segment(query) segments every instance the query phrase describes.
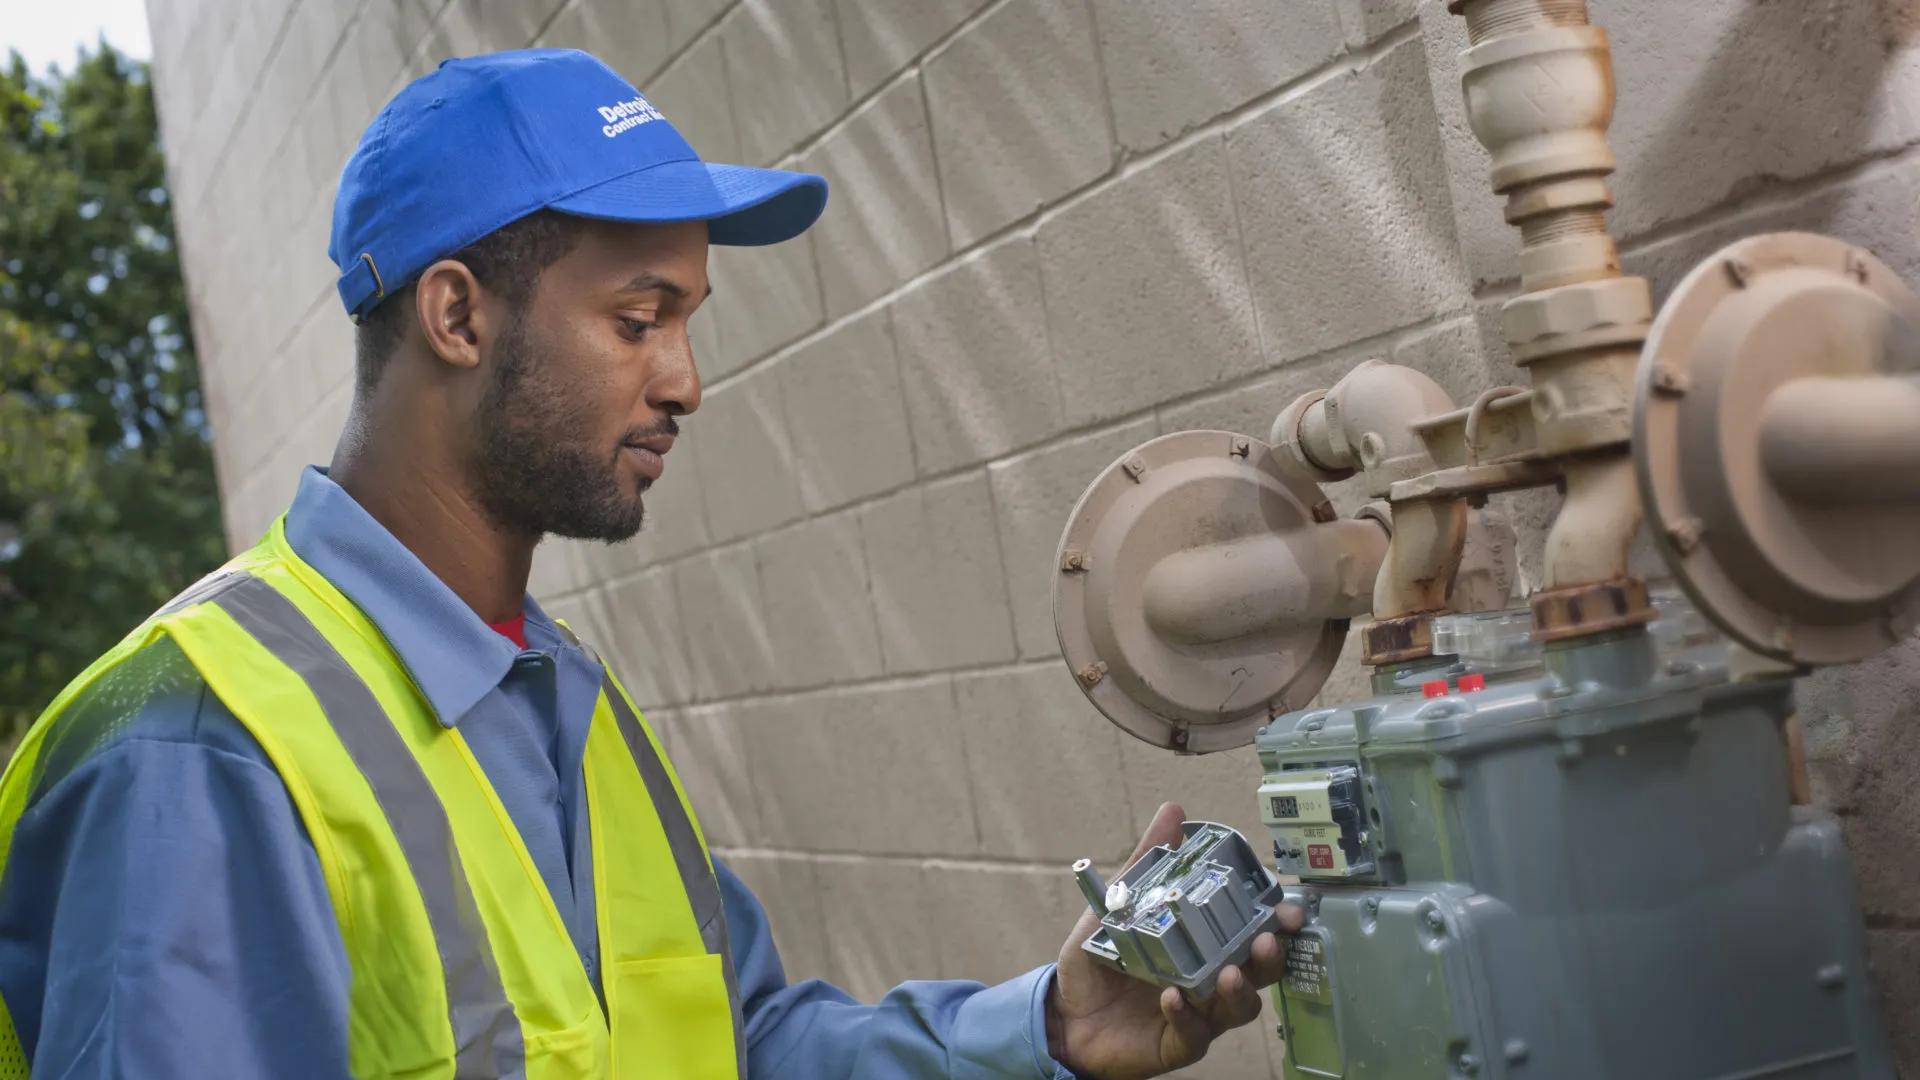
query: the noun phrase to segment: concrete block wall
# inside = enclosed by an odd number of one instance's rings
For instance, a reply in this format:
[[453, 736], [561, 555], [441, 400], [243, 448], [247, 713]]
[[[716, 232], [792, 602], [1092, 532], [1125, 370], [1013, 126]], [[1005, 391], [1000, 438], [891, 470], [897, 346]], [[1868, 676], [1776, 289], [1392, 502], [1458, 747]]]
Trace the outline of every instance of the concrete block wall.
[[[835, 187], [828, 215], [807, 238], [771, 249], [714, 252], [715, 299], [695, 322], [707, 397], [652, 497], [646, 533], [620, 547], [548, 542], [533, 590], [603, 645], [668, 741], [716, 846], [766, 900], [792, 973], [830, 977], [869, 999], [904, 977], [1004, 978], [1051, 958], [1079, 906], [1063, 868], [1077, 856], [1120, 859], [1162, 798], [1253, 831], [1248, 752], [1176, 761], [1118, 734], [1086, 706], [1057, 657], [1049, 603], [1052, 552], [1066, 514], [1088, 480], [1125, 450], [1160, 433], [1208, 425], [1261, 436], [1284, 403], [1373, 355], [1425, 368], [1457, 395], [1517, 378], [1497, 332], [1497, 307], [1513, 288], [1517, 244], [1486, 185], [1487, 158], [1466, 129], [1455, 66], [1465, 27], [1432, 0], [150, 0], [158, 93], [232, 544], [248, 544], [287, 503], [302, 464], [326, 460], [349, 403], [352, 339], [324, 252], [336, 176], [359, 133], [389, 95], [448, 56], [534, 44], [589, 47], [643, 88], [707, 157], [821, 171]], [[1591, 0], [1595, 20], [1611, 30], [1619, 76], [1617, 226], [1630, 265], [1664, 294], [1694, 261], [1741, 234], [1792, 227], [1833, 233], [1869, 247], [1920, 283], [1920, 8], [1910, 0]], [[1910, 1072], [1920, 1058], [1920, 648], [1809, 680], [1802, 697], [1820, 800], [1841, 815], [1856, 859], [1881, 987]], [[1194, 1076], [1277, 1075], [1266, 1024], [1225, 1041]], [[1523, 580], [1535, 582], [1553, 495], [1508, 500], [1523, 537]], [[1351, 655], [1327, 695], [1355, 693]]]

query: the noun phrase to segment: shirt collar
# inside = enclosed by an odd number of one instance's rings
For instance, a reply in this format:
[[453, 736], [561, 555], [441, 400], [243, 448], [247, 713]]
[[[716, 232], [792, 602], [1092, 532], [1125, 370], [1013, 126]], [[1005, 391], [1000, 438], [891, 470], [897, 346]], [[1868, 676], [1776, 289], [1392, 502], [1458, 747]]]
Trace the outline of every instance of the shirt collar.
[[[452, 728], [506, 677], [520, 651], [489, 626], [321, 468], [310, 466], [304, 471], [283, 528], [287, 542], [298, 555], [350, 599], [383, 635], [443, 726]], [[546, 616], [529, 596], [524, 601], [530, 647], [536, 650], [558, 640]]]

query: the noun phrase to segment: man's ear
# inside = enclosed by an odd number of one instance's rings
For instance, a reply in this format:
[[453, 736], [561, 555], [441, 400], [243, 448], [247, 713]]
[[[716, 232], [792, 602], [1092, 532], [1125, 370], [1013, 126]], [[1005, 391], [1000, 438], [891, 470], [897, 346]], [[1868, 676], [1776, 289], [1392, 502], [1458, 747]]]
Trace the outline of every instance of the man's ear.
[[467, 266], [455, 260], [443, 259], [428, 267], [418, 281], [416, 291], [416, 313], [430, 349], [444, 361], [459, 367], [474, 368], [480, 363], [481, 345], [492, 333], [490, 305], [485, 302], [487, 295]]

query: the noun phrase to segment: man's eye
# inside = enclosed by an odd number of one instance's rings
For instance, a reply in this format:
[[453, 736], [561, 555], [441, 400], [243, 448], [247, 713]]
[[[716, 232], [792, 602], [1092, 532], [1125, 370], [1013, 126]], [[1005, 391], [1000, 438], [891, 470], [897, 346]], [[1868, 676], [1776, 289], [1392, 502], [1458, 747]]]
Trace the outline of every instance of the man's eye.
[[659, 324], [653, 321], [646, 321], [622, 317], [619, 321], [624, 334], [637, 341], [643, 339], [647, 332], [658, 328]]

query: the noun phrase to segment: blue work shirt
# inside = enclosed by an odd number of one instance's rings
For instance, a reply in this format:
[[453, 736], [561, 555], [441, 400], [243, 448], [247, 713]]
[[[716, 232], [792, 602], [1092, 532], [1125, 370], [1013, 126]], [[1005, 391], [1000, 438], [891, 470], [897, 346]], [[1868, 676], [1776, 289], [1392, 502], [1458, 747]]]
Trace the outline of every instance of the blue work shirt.
[[[141, 668], [103, 706], [117, 710], [80, 751], [49, 752], [16, 830], [0, 890], [0, 990], [36, 1076], [66, 1078], [345, 1077], [348, 1065], [348, 964], [317, 856], [285, 786], [261, 748], [166, 638], [137, 656]], [[285, 524], [288, 543], [378, 625], [443, 725], [460, 728], [524, 840], [597, 990], [598, 949], [582, 762], [602, 669], [588, 653], [565, 642], [530, 597], [526, 602], [526, 650], [498, 635], [322, 470], [306, 470]], [[751, 1076], [793, 1080], [878, 1078], [1069, 1078], [1045, 1051], [1044, 1006], [1051, 965], [994, 987], [962, 981], [907, 982], [870, 1006], [817, 979], [788, 986], [763, 908], [743, 883], [715, 858], [743, 1002]]]

